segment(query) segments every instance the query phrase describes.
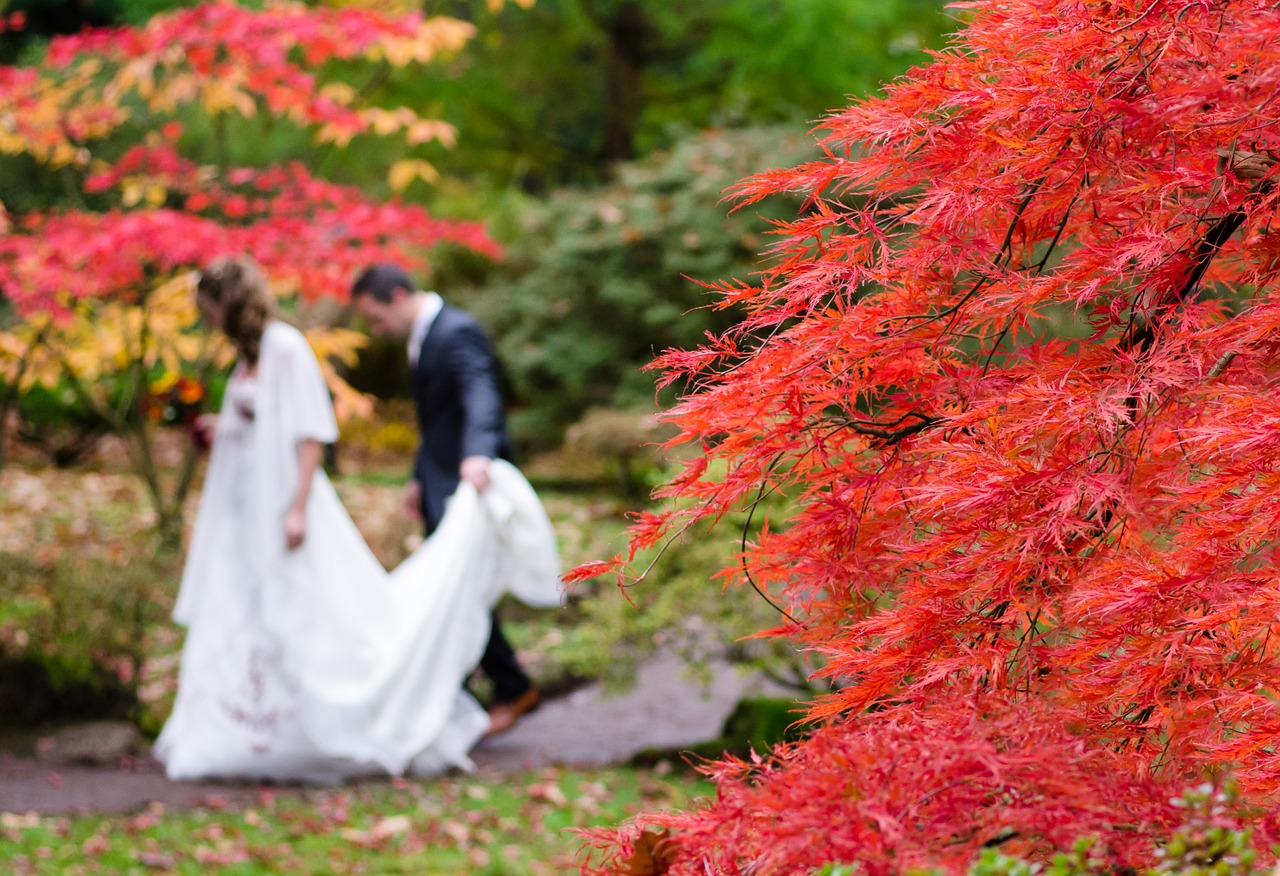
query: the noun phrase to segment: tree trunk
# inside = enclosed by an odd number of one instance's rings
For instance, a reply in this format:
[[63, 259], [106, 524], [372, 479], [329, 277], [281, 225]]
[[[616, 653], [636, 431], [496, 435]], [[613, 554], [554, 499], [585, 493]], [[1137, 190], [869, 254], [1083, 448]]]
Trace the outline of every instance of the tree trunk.
[[643, 106], [643, 70], [648, 57], [647, 50], [651, 28], [644, 11], [637, 2], [630, 0], [619, 5], [615, 11], [600, 22], [607, 39], [607, 54], [605, 59], [606, 97], [600, 158], [608, 163], [635, 157], [635, 136]]

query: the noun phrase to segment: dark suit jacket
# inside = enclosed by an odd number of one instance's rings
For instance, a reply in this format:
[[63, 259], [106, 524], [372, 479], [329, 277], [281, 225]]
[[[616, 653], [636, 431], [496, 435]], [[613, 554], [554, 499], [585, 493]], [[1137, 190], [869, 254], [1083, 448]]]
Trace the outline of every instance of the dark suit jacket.
[[445, 503], [460, 483], [459, 469], [462, 459], [475, 455], [511, 460], [511, 446], [492, 345], [483, 328], [470, 314], [446, 304], [437, 316], [423, 342], [417, 364], [411, 375], [421, 442], [415, 462], [414, 477], [422, 487], [423, 513], [429, 529], [433, 529], [443, 517]]

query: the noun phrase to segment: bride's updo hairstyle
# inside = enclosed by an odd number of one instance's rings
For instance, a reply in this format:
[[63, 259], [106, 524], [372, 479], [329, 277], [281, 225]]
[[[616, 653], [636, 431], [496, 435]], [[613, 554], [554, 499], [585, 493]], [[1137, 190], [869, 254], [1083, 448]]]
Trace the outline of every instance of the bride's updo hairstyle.
[[258, 363], [263, 332], [272, 313], [272, 301], [264, 274], [253, 260], [245, 256], [227, 256], [216, 259], [200, 275], [196, 291], [197, 303], [202, 299], [217, 306], [222, 312], [222, 330], [237, 349], [243, 359], [252, 366]]

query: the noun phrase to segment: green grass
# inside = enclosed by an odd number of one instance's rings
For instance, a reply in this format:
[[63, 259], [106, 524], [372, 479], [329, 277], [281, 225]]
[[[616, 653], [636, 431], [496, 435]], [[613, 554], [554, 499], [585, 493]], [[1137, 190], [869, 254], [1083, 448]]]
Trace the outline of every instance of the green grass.
[[158, 806], [129, 816], [38, 817], [8, 814], [0, 816], [0, 872], [15, 874], [238, 874], [473, 874], [477, 876], [535, 876], [572, 870], [577, 845], [574, 829], [616, 824], [639, 810], [678, 808], [711, 787], [688, 773], [621, 769], [577, 771], [551, 769], [515, 775], [484, 774], [424, 781], [398, 781], [302, 792], [262, 790], [254, 806], [236, 809], [214, 806], [172, 813]]

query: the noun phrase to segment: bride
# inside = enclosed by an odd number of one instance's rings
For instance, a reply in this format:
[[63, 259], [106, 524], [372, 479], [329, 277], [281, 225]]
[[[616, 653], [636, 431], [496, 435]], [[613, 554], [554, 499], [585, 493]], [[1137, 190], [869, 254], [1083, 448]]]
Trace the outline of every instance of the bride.
[[558, 605], [558, 559], [551, 526], [531, 488], [514, 467], [495, 460], [490, 486], [481, 494], [464, 483], [455, 495], [438, 530], [394, 571], [387, 573], [371, 553], [320, 467], [324, 445], [338, 438], [330, 399], [317, 362], [301, 332], [272, 317], [266, 281], [252, 260], [233, 257], [216, 260], [200, 277], [195, 298], [203, 318], [230, 338], [239, 356], [226, 390], [174, 616], [187, 630], [175, 707], [154, 748], [170, 779], [214, 777], [326, 783], [366, 774], [430, 773], [451, 767], [471, 768], [468, 752], [489, 727], [487, 714], [462, 684], [482, 655], [489, 631], [491, 606], [506, 591], [534, 605]]

